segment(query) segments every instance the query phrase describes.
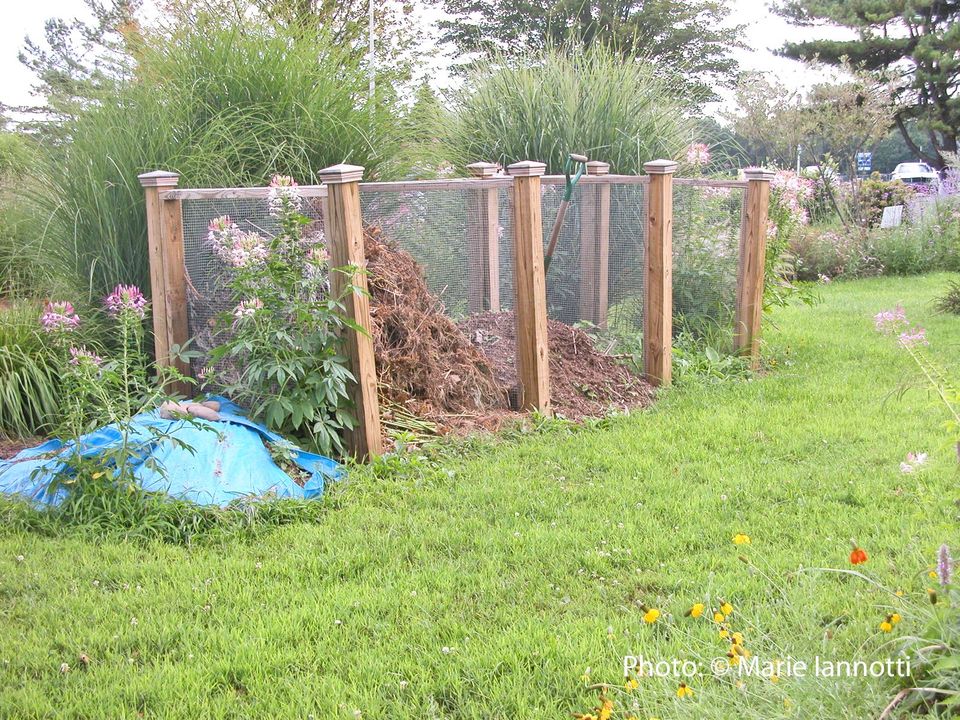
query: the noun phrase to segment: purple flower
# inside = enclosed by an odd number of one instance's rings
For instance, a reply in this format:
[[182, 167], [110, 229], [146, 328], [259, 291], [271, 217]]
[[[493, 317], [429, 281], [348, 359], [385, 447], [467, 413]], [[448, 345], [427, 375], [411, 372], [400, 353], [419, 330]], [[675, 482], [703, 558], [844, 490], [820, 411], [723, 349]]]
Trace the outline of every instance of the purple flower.
[[52, 332], [71, 331], [80, 325], [80, 320], [73, 307], [70, 302], [48, 302], [43, 313], [40, 318], [40, 322], [45, 332]]
[[897, 305], [894, 310], [886, 310], [881, 312], [874, 316], [875, 328], [880, 332], [887, 334], [891, 334], [902, 326], [906, 326], [908, 323], [903, 306]]
[[103, 363], [103, 359], [99, 356], [82, 346], [78, 348], [71, 346], [69, 350], [71, 357], [69, 363], [74, 366], [81, 367], [100, 367]]
[[104, 303], [109, 313], [115, 317], [124, 312], [129, 312], [134, 314], [142, 320], [145, 316], [148, 302], [137, 286], [120, 284], [104, 299]]
[[899, 337], [899, 344], [905, 348], [910, 348], [923, 345], [929, 345], [925, 335], [925, 329], [919, 328], [909, 329], [901, 333]]
[[952, 575], [952, 566], [953, 562], [950, 553], [949, 547], [944, 543], [939, 549], [938, 556], [937, 573], [941, 586], [945, 587], [950, 584]]

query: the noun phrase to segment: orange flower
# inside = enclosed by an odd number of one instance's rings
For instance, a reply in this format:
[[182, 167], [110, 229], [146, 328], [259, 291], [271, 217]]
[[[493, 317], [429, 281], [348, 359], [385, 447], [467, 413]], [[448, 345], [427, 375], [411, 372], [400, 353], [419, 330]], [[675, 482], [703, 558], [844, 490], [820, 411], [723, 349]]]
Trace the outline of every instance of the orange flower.
[[849, 557], [851, 564], [856, 565], [861, 564], [867, 562], [868, 558], [867, 554], [864, 550], [859, 547], [855, 547], [851, 552]]

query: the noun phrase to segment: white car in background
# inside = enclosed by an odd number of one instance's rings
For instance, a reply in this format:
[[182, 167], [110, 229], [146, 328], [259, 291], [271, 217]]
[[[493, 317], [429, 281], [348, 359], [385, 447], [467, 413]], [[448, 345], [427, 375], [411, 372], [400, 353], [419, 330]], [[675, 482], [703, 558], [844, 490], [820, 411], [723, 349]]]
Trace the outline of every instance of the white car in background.
[[925, 163], [919, 162], [899, 163], [891, 174], [891, 180], [900, 180], [905, 183], [910, 184], [917, 184], [928, 185], [937, 181], [939, 176], [935, 170]]

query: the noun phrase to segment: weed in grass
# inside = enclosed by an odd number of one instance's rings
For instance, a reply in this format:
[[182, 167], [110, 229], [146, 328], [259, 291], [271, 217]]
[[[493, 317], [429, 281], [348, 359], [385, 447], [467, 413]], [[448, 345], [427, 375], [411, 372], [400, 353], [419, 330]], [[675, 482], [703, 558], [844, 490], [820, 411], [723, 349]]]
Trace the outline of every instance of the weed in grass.
[[942, 295], [938, 296], [935, 302], [935, 307], [938, 312], [949, 314], [960, 315], [960, 282], [954, 281], [950, 281]]

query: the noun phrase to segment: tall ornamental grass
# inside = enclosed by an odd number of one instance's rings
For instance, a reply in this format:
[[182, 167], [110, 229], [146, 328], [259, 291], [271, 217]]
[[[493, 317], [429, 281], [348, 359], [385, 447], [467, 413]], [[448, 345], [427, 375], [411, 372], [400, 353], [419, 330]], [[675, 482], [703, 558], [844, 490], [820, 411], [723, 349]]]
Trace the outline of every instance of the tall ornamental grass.
[[134, 76], [74, 121], [68, 129], [69, 143], [51, 150], [34, 197], [42, 217], [48, 217], [45, 248], [65, 286], [98, 298], [119, 283], [149, 287], [143, 193], [136, 175], [156, 168], [180, 172], [182, 187], [257, 185], [276, 171], [294, 176], [315, 183], [317, 170], [343, 161], [367, 167], [367, 177], [386, 177], [402, 171], [391, 164], [397, 142], [395, 115], [388, 102], [367, 103], [367, 77], [354, 58], [314, 37], [295, 37], [248, 30], [213, 28], [170, 39], [144, 51]]
[[641, 60], [626, 60], [605, 48], [582, 52], [553, 49], [515, 61], [496, 59], [482, 62], [472, 70], [463, 90], [454, 98], [452, 110], [441, 122], [441, 135], [451, 157], [459, 167], [480, 160], [506, 164], [524, 160], [545, 161], [551, 174], [561, 172], [566, 155], [573, 151], [611, 164], [613, 171], [626, 174], [641, 173], [644, 163], [657, 158], [679, 159], [696, 132], [686, 110], [690, 108], [672, 94], [667, 80], [651, 63]]

